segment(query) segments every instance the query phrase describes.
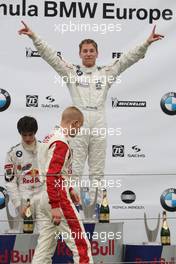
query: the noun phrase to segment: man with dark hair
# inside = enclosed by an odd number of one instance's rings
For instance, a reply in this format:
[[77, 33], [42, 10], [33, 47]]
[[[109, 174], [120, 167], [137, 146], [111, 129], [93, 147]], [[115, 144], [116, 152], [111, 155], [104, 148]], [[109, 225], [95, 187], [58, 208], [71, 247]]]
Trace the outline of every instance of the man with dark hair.
[[[41, 143], [37, 141], [35, 135], [38, 129], [38, 125], [36, 119], [32, 117], [28, 116], [23, 116], [17, 123], [17, 127], [18, 131], [21, 136], [21, 143], [14, 146], [10, 149], [7, 154], [4, 169], [5, 167], [5, 175], [6, 187], [12, 203], [23, 219], [24, 217], [27, 203], [27, 199], [30, 199], [32, 212], [34, 220], [35, 226], [35, 232], [37, 232], [41, 229], [42, 223], [40, 216], [39, 203], [40, 198], [43, 187], [43, 185], [40, 181], [39, 177], [38, 162], [38, 153]], [[19, 229], [20, 233], [22, 230], [22, 226], [20, 223]]]
[[28, 116], [24, 116], [24, 117], [20, 119], [17, 123], [17, 128], [19, 133], [21, 134], [26, 132], [30, 132], [34, 134], [35, 135], [38, 129], [38, 125], [36, 120], [32, 117]]
[[[44, 41], [36, 34], [22, 21], [24, 27], [19, 30], [19, 34], [24, 34], [31, 38], [36, 48], [39, 52], [42, 58], [65, 80], [67, 80], [67, 85], [73, 101], [74, 105], [81, 109], [84, 115], [84, 129], [89, 128], [89, 132], [85, 135], [78, 135], [72, 143], [73, 153], [73, 174], [78, 180], [80, 176], [82, 176], [86, 160], [88, 158], [89, 171], [89, 175], [95, 186], [99, 183], [100, 188], [101, 186], [101, 180], [103, 180], [105, 164], [106, 150], [106, 137], [101, 137], [101, 129], [106, 127], [105, 106], [108, 90], [119, 75], [135, 63], [144, 57], [149, 46], [154, 42], [162, 39], [165, 36], [155, 33], [155, 26], [147, 39], [143, 43], [127, 53], [122, 55], [119, 59], [114, 60], [112, 64], [102, 67], [96, 66], [96, 60], [98, 56], [98, 51], [97, 44], [92, 40], [83, 40], [80, 44], [80, 48], [79, 55], [82, 61], [82, 65], [76, 65], [66, 62], [61, 56], [57, 56], [57, 53]], [[99, 133], [92, 133], [96, 130]], [[99, 203], [101, 199], [99, 195]], [[75, 81], [73, 83], [73, 76]]]

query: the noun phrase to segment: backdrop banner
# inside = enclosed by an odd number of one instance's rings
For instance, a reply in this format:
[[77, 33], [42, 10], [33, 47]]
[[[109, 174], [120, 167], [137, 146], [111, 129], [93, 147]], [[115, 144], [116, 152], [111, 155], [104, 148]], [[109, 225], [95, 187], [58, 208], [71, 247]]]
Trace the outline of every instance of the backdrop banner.
[[[62, 78], [46, 63], [41, 58], [31, 40], [26, 35], [18, 36], [18, 30], [22, 27], [21, 20], [27, 23], [32, 30], [38, 34], [67, 61], [78, 65], [82, 64], [79, 57], [79, 43], [86, 38], [94, 39], [98, 44], [99, 52], [97, 62], [98, 66], [109, 65], [122, 54], [145, 42], [156, 23], [156, 32], [163, 34], [165, 38], [152, 44], [148, 49], [144, 58], [121, 74], [109, 90], [106, 105], [107, 128], [102, 129], [102, 136], [107, 136], [107, 149], [105, 177], [108, 183], [107, 189], [112, 221], [124, 221], [124, 241], [128, 243], [147, 241], [144, 225], [144, 211], [151, 220], [151, 229], [156, 223], [158, 215], [166, 208], [170, 227], [172, 243], [176, 243], [176, 236], [172, 236], [176, 231], [174, 221], [176, 209], [176, 196], [175, 177], [176, 167], [175, 156], [176, 142], [175, 138], [176, 124], [174, 120], [176, 112], [176, 90], [175, 86], [176, 78], [176, 55], [175, 51], [176, 37], [176, 16], [175, 1], [142, 0], [96, 1], [52, 1], [20, 0], [6, 1], [0, 0], [0, 33], [1, 37], [0, 50], [0, 118], [1, 122], [0, 181], [0, 186], [5, 187], [4, 172], [4, 162], [7, 151], [21, 141], [16, 126], [17, 122], [23, 115], [30, 115], [37, 119], [39, 127], [37, 138], [42, 140], [49, 131], [59, 122], [62, 111], [68, 106], [73, 104], [67, 87]], [[8, 227], [6, 211], [1, 205], [0, 224], [0, 232], [6, 232]], [[9, 210], [15, 215], [14, 207], [9, 201]], [[87, 165], [84, 172], [85, 177], [89, 174]], [[3, 204], [3, 194], [0, 190], [1, 200]]]

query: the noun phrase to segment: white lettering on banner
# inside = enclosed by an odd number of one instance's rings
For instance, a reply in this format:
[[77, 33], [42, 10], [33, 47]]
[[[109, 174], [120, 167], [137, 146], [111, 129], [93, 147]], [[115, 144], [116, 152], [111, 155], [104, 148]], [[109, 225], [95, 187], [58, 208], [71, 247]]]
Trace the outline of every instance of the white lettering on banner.
[[54, 187], [57, 188], [62, 188], [62, 189], [67, 187], [68, 188], [72, 187], [73, 188], [78, 188], [82, 187], [101, 188], [101, 189], [108, 188], [119, 188], [122, 186], [121, 179], [106, 179], [98, 180], [94, 179], [94, 180], [85, 179], [77, 180], [71, 178], [68, 180], [59, 181], [61, 180], [56, 178]]
[[54, 25], [54, 31], [59, 33], [72, 32], [100, 32], [100, 34], [105, 34], [108, 32], [114, 32], [112, 31], [118, 32], [116, 31], [121, 31], [121, 24], [103, 23], [105, 24], [91, 23], [73, 23], [70, 19], [69, 23], [65, 23], [57, 24]]
[[58, 237], [62, 241], [70, 239], [71, 240], [75, 240], [77, 237], [77, 239], [88, 238], [90, 240], [97, 240], [101, 242], [102, 243], [104, 243], [110, 240], [121, 240], [122, 238], [122, 232], [120, 231], [115, 233], [113, 232], [108, 232], [104, 231], [99, 232], [93, 231], [93, 233], [91, 234], [88, 232], [83, 232], [79, 233], [75, 232], [55, 232], [55, 238], [57, 241]]

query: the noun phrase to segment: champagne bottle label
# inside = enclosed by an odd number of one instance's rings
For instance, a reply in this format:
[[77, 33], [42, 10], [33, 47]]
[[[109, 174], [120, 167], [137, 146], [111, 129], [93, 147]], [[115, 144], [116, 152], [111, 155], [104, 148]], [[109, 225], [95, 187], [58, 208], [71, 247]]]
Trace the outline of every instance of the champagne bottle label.
[[109, 221], [109, 214], [105, 213], [100, 213], [100, 215], [99, 220], [102, 221]]
[[23, 232], [26, 233], [33, 233], [34, 226], [33, 219], [31, 211], [30, 201], [28, 198], [27, 203], [27, 208], [25, 214], [23, 226]]
[[164, 245], [170, 245], [170, 232], [167, 221], [167, 216], [165, 211], [163, 211], [163, 221], [161, 230], [160, 234], [161, 238], [161, 244]]
[[107, 193], [105, 188], [103, 191], [103, 197], [102, 202], [100, 207], [99, 216], [99, 222], [104, 223], [108, 223], [109, 221], [110, 216], [110, 212], [107, 198]]
[[25, 232], [28, 233], [32, 233], [33, 231], [33, 224], [26, 224], [28, 223], [24, 224], [24, 229], [23, 227], [24, 234]]
[[161, 236], [161, 244], [166, 245], [166, 244], [169, 245], [170, 243], [170, 236]]

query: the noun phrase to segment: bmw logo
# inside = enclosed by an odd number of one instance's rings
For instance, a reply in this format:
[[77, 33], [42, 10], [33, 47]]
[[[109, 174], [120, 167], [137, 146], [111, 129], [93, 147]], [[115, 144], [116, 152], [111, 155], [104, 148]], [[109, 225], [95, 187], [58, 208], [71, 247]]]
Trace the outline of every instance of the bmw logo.
[[163, 110], [163, 112], [169, 115], [176, 115], [176, 93], [172, 92], [165, 94], [161, 99], [160, 105], [162, 110]]
[[0, 112], [5, 111], [9, 106], [11, 102], [11, 98], [9, 94], [6, 90], [2, 89], [0, 89]]
[[5, 201], [7, 194], [7, 193], [6, 189], [1, 186], [0, 187], [0, 209], [3, 209], [5, 206]]
[[16, 151], [16, 156], [18, 157], [22, 157], [22, 153], [23, 155], [22, 151]]
[[83, 75], [83, 72], [82, 71], [78, 69], [76, 72], [78, 76], [79, 76]]
[[162, 194], [160, 198], [160, 200], [162, 207], [166, 210], [170, 212], [175, 212], [176, 210], [176, 189], [172, 188], [165, 190]]
[[125, 191], [121, 194], [121, 200], [125, 203], [129, 204], [134, 202], [136, 199], [136, 195], [133, 191], [127, 190]]

